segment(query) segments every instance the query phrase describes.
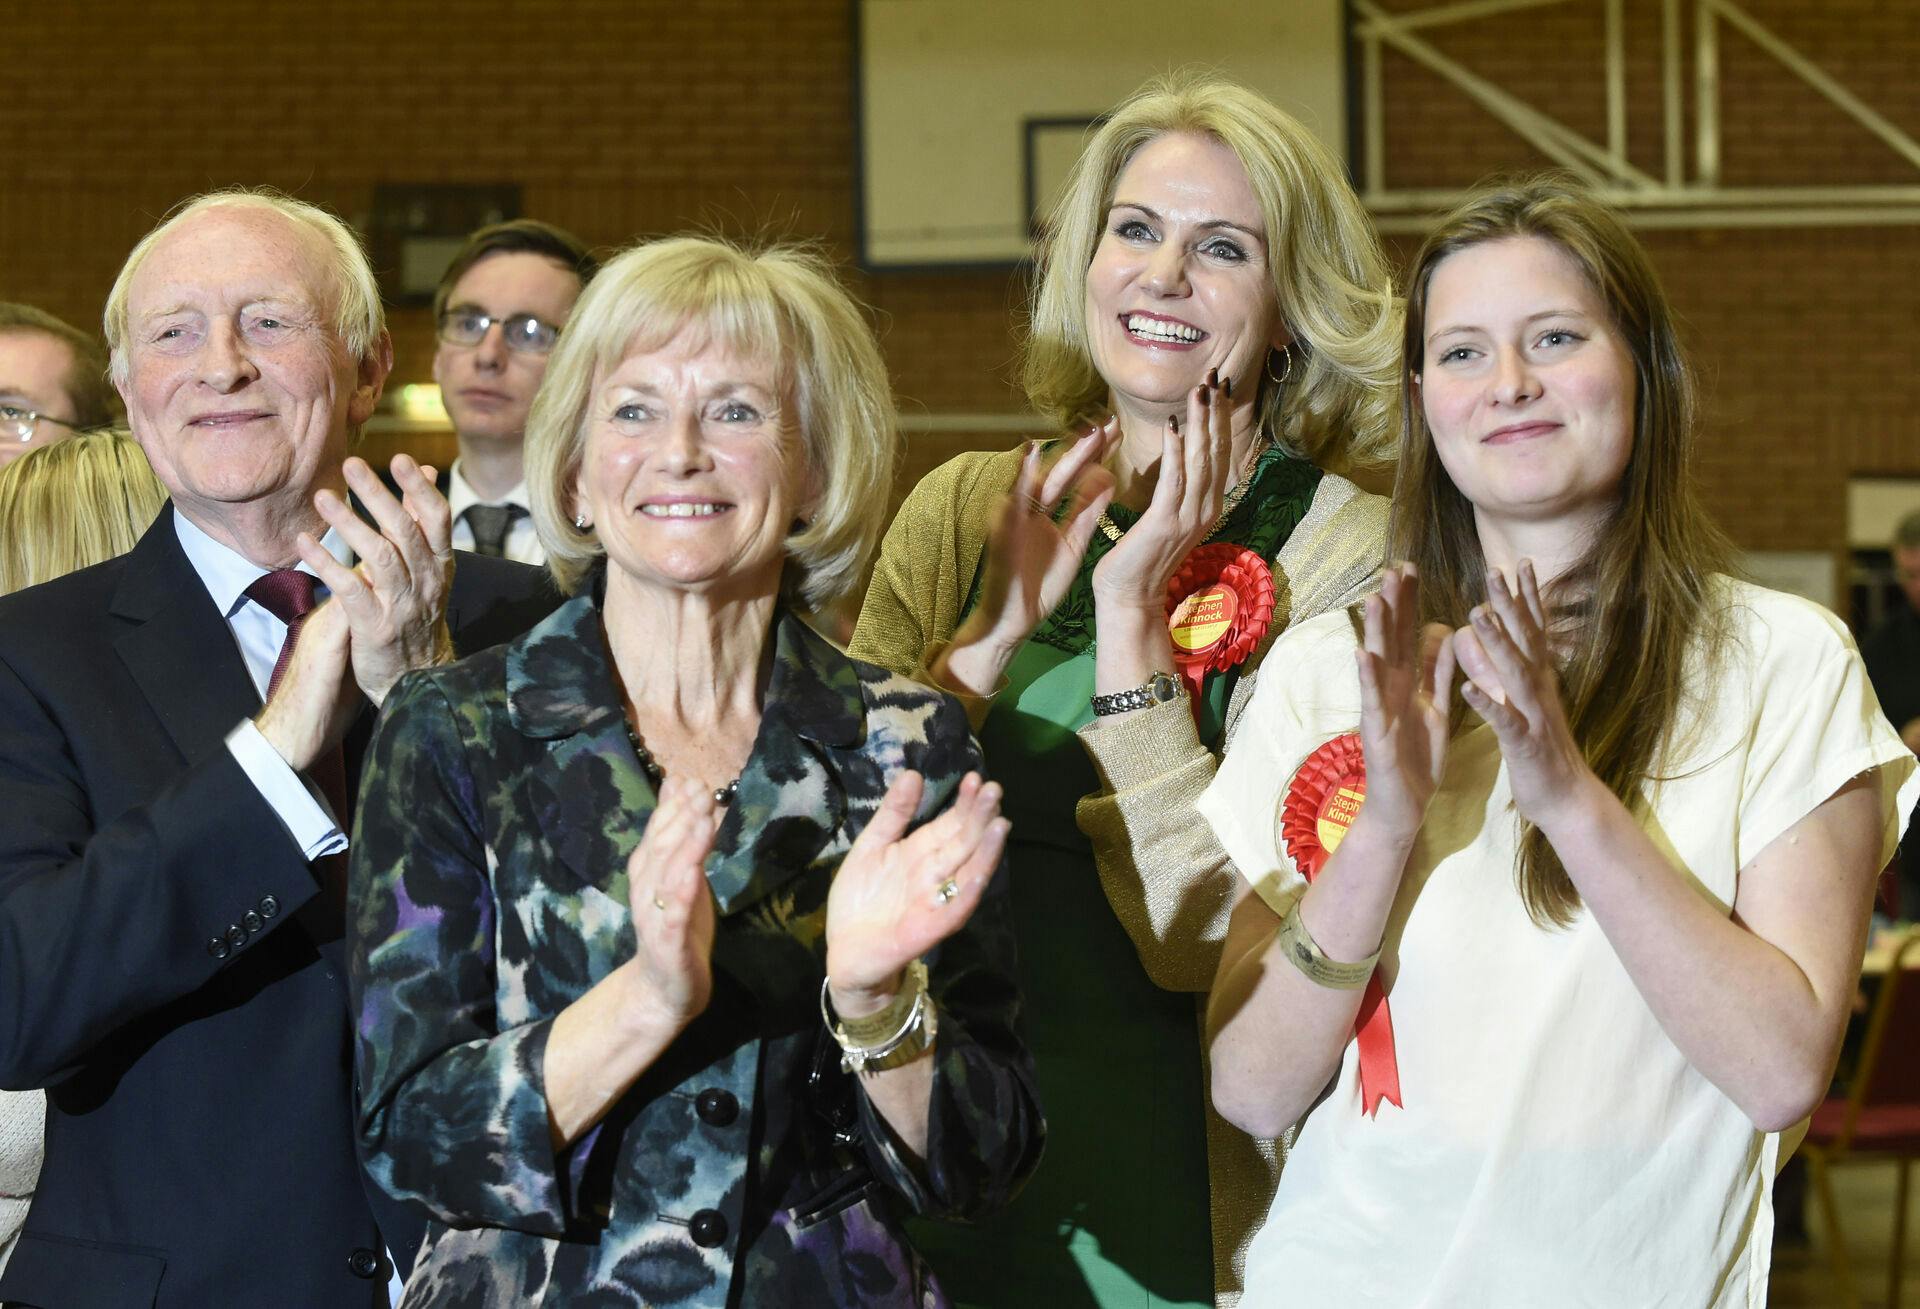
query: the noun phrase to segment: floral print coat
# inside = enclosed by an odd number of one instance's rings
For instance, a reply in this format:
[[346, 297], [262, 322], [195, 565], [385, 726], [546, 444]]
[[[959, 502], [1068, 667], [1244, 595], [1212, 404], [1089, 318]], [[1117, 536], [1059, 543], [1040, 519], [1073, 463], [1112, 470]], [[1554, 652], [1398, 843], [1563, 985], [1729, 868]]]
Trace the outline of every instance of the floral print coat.
[[921, 821], [941, 811], [980, 755], [952, 699], [842, 653], [786, 612], [775, 616], [773, 673], [758, 737], [707, 865], [718, 910], [712, 1003], [593, 1129], [557, 1155], [550, 1143], [542, 1057], [553, 1017], [635, 951], [624, 866], [654, 808], [654, 793], [628, 740], [594, 596], [580, 595], [520, 640], [453, 665], [410, 675], [390, 695], [370, 753], [352, 846], [350, 983], [356, 1022], [361, 1134], [375, 1181], [432, 1215], [405, 1306], [940, 1306], [947, 1300], [900, 1230], [904, 1213], [971, 1218], [1007, 1202], [1036, 1164], [1045, 1134], [1027, 1053], [1018, 1037], [1004, 868], [965, 927], [927, 958], [939, 1013], [927, 1159], [912, 1166], [838, 1058], [820, 1016], [826, 894], [834, 871], [897, 772], [912, 767], [927, 776]]

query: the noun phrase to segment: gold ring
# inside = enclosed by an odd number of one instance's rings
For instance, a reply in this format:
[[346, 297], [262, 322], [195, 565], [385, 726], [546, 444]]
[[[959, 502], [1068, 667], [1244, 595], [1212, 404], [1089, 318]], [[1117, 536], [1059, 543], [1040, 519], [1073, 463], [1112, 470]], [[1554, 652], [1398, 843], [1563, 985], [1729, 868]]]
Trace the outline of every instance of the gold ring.
[[1053, 515], [1053, 511], [1050, 507], [1033, 495], [1023, 493], [1021, 497], [1028, 512], [1043, 517], [1051, 519]]
[[952, 878], [947, 878], [936, 890], [936, 900], [942, 905], [949, 903], [959, 895], [959, 887], [957, 881]]

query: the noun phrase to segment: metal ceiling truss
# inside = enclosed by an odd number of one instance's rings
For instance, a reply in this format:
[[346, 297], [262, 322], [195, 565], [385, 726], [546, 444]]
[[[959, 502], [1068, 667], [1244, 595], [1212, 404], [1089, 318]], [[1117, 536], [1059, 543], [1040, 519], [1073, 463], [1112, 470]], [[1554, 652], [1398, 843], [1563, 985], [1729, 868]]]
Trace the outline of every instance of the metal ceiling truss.
[[[1662, 0], [1663, 170], [1657, 178], [1628, 161], [1624, 0], [1463, 0], [1413, 11], [1386, 11], [1374, 0], [1350, 0], [1350, 21], [1360, 60], [1364, 198], [1384, 232], [1417, 232], [1458, 199], [1459, 190], [1392, 187], [1386, 177], [1383, 51], [1392, 50], [1439, 76], [1560, 167], [1580, 177], [1643, 227], [1757, 227], [1920, 224], [1920, 144], [1731, 0]], [[1722, 25], [1733, 29], [1915, 168], [1915, 184], [1726, 187], [1721, 184], [1720, 40]], [[1421, 33], [1501, 14], [1569, 3], [1598, 4], [1604, 11], [1605, 143], [1591, 140], [1441, 52]], [[1692, 169], [1688, 172], [1683, 60], [1687, 9], [1691, 9], [1694, 94]]]

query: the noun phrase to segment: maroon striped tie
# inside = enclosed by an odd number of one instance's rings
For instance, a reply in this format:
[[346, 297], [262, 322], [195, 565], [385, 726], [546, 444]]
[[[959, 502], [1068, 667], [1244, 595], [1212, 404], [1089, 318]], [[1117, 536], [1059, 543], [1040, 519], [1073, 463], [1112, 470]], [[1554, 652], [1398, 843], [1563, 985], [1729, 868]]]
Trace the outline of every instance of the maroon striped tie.
[[[287, 625], [287, 632], [270, 677], [267, 696], [270, 700], [290, 663], [296, 642], [309, 614], [316, 608], [315, 590], [318, 580], [312, 575], [292, 568], [269, 571], [247, 587], [245, 594]], [[343, 830], [350, 828], [349, 794], [346, 782], [343, 752], [338, 743], [312, 762], [307, 772], [326, 797]], [[323, 889], [341, 906], [345, 906], [347, 858], [343, 854], [323, 856], [315, 862]]]

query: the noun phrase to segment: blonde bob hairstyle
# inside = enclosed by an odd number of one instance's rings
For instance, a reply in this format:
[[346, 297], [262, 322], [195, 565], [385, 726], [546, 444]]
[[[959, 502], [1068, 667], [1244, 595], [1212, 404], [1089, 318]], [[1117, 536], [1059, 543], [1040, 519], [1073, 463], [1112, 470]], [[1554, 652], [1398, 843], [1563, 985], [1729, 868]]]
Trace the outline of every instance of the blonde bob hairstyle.
[[1268, 246], [1267, 266], [1284, 326], [1294, 342], [1283, 361], [1270, 351], [1258, 381], [1258, 426], [1268, 437], [1322, 466], [1383, 464], [1392, 456], [1400, 321], [1389, 270], [1371, 221], [1349, 185], [1342, 164], [1302, 124], [1245, 86], [1184, 71], [1156, 79], [1116, 108], [1092, 136], [1071, 173], [1042, 236], [1021, 371], [1025, 389], [1038, 411], [1065, 431], [1097, 422], [1109, 411], [1109, 387], [1093, 367], [1087, 325], [1087, 271], [1105, 230], [1119, 175], [1142, 146], [1167, 133], [1199, 133], [1228, 147], [1243, 165], [1260, 208]]
[[0, 469], [0, 594], [7, 594], [113, 558], [129, 550], [157, 516], [168, 498], [136, 441], [125, 430], [109, 429], [80, 434], [30, 452]]
[[633, 354], [654, 351], [688, 333], [740, 356], [775, 361], [783, 392], [793, 404], [813, 495], [811, 515], [785, 540], [789, 562], [783, 590], [788, 599], [818, 609], [856, 589], [884, 523], [900, 443], [888, 376], [867, 320], [822, 258], [808, 250], [785, 245], [751, 250], [716, 238], [684, 236], [634, 246], [612, 259], [586, 287], [554, 351], [529, 417], [525, 445], [527, 484], [533, 520], [561, 590], [573, 593], [605, 551], [594, 531], [574, 526], [575, 498], [595, 381]]
[[333, 330], [349, 358], [357, 362], [365, 361], [385, 335], [386, 325], [376, 278], [360, 239], [346, 223], [324, 209], [267, 188], [229, 188], [186, 199], [134, 246], [108, 294], [104, 314], [104, 332], [110, 356], [110, 376], [116, 385], [124, 389], [130, 372], [127, 351], [128, 295], [134, 277], [158, 243], [176, 226], [211, 209], [228, 208], [275, 214], [322, 241], [335, 283]]

